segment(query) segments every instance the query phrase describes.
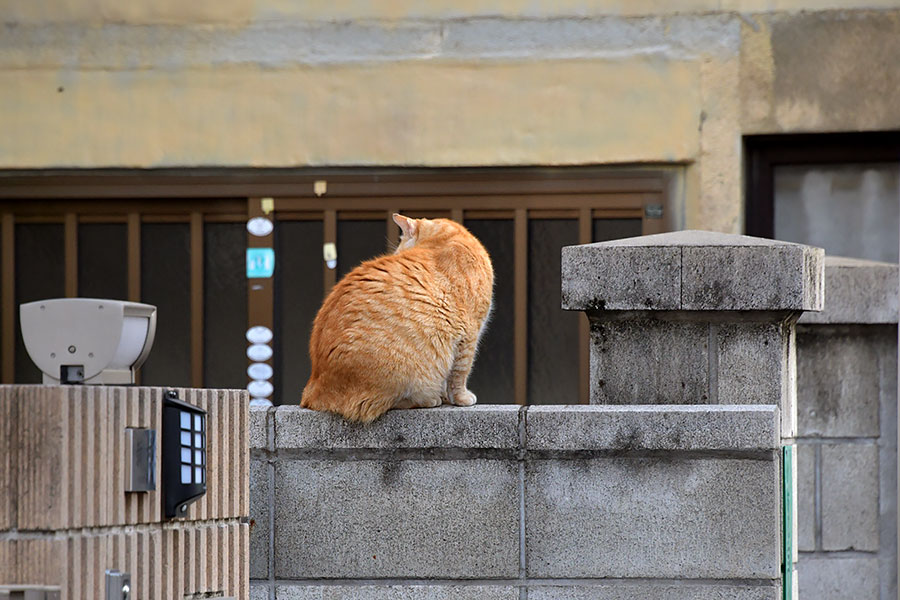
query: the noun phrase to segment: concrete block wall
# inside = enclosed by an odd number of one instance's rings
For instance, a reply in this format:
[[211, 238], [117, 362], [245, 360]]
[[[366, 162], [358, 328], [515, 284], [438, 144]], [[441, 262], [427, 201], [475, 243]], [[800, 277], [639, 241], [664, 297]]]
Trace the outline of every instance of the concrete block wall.
[[[191, 505], [187, 518], [166, 522], [161, 515], [160, 478], [157, 470], [157, 492], [125, 493], [125, 431], [129, 426], [161, 430], [163, 388], [139, 387], [57, 386], [0, 386], [0, 584], [60, 585], [62, 600], [94, 600], [103, 594], [105, 569], [131, 572], [134, 599], [153, 600], [226, 596], [244, 600], [248, 598], [249, 496], [248, 419], [246, 391], [176, 389], [181, 399], [207, 410], [207, 495]], [[161, 447], [158, 437], [156, 463], [159, 470]]]
[[797, 326], [798, 391], [799, 511], [800, 589], [803, 598], [895, 600], [897, 596], [897, 378], [898, 265], [834, 257], [826, 257], [826, 309], [821, 313], [803, 315]]
[[774, 405], [718, 406], [578, 406], [540, 407], [490, 406], [393, 411], [367, 427], [294, 406], [251, 409], [251, 598], [285, 600], [377, 600], [391, 598], [468, 600], [738, 598], [744, 600], [773, 600], [780, 597], [780, 417]]

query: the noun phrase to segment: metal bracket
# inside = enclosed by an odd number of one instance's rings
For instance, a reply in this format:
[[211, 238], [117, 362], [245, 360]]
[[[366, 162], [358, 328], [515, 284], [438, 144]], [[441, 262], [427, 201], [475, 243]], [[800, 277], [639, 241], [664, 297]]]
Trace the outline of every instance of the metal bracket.
[[156, 490], [156, 431], [151, 429], [133, 428], [126, 428], [125, 492], [144, 492]]

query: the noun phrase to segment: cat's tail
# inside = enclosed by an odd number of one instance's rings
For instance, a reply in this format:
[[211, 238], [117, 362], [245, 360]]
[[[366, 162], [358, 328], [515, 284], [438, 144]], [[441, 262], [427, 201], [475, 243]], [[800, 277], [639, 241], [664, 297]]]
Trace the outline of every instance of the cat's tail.
[[320, 382], [311, 378], [304, 388], [300, 405], [305, 408], [336, 413], [349, 420], [367, 423], [376, 419], [393, 407], [395, 399], [391, 395], [379, 390], [345, 389], [337, 393], [330, 390]]

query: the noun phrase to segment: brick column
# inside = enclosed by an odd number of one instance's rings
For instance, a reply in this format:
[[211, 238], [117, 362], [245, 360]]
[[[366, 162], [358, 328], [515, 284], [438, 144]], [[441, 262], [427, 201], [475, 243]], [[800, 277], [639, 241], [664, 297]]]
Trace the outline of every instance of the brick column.
[[562, 308], [586, 311], [591, 323], [590, 404], [776, 404], [782, 411], [782, 438], [796, 437], [795, 324], [802, 311], [822, 309], [824, 281], [824, 251], [818, 248], [744, 236], [698, 231], [686, 231], [563, 248], [562, 255]]

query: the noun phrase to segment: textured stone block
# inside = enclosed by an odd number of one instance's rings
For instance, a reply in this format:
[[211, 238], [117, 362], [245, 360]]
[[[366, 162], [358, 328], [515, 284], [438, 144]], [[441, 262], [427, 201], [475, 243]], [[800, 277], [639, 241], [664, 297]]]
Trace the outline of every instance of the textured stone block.
[[681, 296], [681, 249], [658, 246], [645, 247], [637, 244], [626, 244], [627, 240], [563, 247], [561, 253], [561, 289], [562, 308], [569, 310], [674, 310], [680, 308]]
[[330, 413], [313, 411], [295, 406], [280, 406], [275, 412], [276, 447], [280, 449], [365, 448], [476, 448], [513, 449], [518, 446], [518, 406], [503, 406], [477, 405], [472, 407], [457, 407], [445, 406], [429, 409], [391, 410], [373, 423], [365, 424], [351, 422]]
[[778, 578], [780, 563], [780, 518], [779, 467], [775, 461], [723, 459], [691, 460], [621, 458], [567, 461], [541, 460], [531, 462], [526, 469], [526, 548], [529, 577], [714, 578]]
[[709, 404], [709, 387], [708, 324], [700, 322], [674, 321], [657, 319], [649, 316], [645, 318], [622, 320], [591, 320], [590, 375], [590, 404]]
[[879, 599], [879, 579], [878, 558], [874, 556], [863, 558], [822, 558], [802, 555], [798, 566], [799, 580], [799, 598], [818, 600]]
[[514, 461], [484, 460], [377, 461], [373, 460], [339, 461], [297, 460], [276, 464], [275, 571], [276, 578], [372, 578], [395, 577], [432, 578], [486, 578], [517, 577], [519, 565], [518, 467]]
[[808, 444], [797, 444], [797, 475], [798, 547], [799, 551], [812, 551], [816, 550], [815, 533], [816, 518], [815, 509], [815, 497], [816, 491], [815, 480], [816, 476], [815, 467], [815, 456], [816, 446]]
[[824, 295], [824, 250], [804, 245], [723, 234], [704, 233], [705, 242], [683, 248], [682, 310], [822, 310]]
[[683, 582], [678, 583], [619, 582], [577, 586], [538, 586], [530, 588], [528, 592], [528, 600], [777, 600], [781, 598], [781, 588], [777, 586], [710, 584]]
[[289, 585], [278, 585], [276, 589], [276, 600], [519, 600], [519, 589], [513, 586], [457, 585], [385, 585], [381, 586], [367, 585], [313, 585], [309, 586]]
[[683, 231], [562, 248], [562, 307], [571, 310], [663, 310], [730, 311], [737, 310], [782, 311], [822, 310], [824, 282], [824, 250], [808, 246], [759, 238], [703, 231]]
[[789, 365], [786, 359], [791, 338], [790, 329], [781, 323], [726, 323], [713, 325], [717, 346], [717, 402], [724, 404], [780, 404], [785, 396]]
[[803, 324], [828, 324], [843, 323], [866, 324], [896, 324], [898, 320], [898, 264], [887, 263], [832, 256], [825, 256], [825, 285], [827, 292], [824, 308], [821, 312], [810, 312], [802, 315], [799, 322]]
[[877, 551], [879, 547], [879, 512], [878, 449], [874, 444], [827, 444], [822, 446], [822, 527], [823, 549], [828, 550], [862, 550]]
[[251, 450], [260, 449], [273, 450], [274, 441], [269, 439], [270, 429], [273, 423], [274, 415], [274, 407], [270, 407], [250, 406], [249, 435], [249, 446]]
[[250, 578], [263, 579], [269, 576], [269, 554], [270, 516], [269, 509], [270, 505], [269, 464], [263, 461], [251, 461], [250, 473]]
[[896, 353], [885, 350], [879, 339], [886, 337], [896, 338], [896, 330], [887, 331], [881, 328], [859, 327], [803, 326], [797, 330], [798, 428], [799, 436], [849, 437], [876, 437], [880, 434], [879, 415], [879, 402], [881, 394], [881, 370], [885, 368], [896, 370]]
[[533, 406], [528, 408], [526, 420], [526, 448], [530, 450], [562, 451], [601, 450], [615, 451], [638, 450], [702, 451], [707, 450], [774, 450], [780, 446], [780, 427], [777, 407], [772, 405], [727, 406], [717, 405], [671, 406], [623, 406], [595, 405], [591, 406]]
[[251, 583], [249, 590], [249, 600], [269, 600], [269, 584], [263, 584]]

